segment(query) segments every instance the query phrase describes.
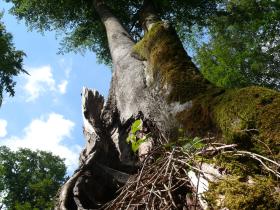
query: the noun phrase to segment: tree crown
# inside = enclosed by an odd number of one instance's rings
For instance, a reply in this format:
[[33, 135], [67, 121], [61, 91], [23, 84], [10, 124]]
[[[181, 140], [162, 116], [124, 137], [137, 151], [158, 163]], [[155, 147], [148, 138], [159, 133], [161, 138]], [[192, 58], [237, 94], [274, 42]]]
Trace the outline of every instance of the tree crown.
[[[110, 63], [110, 58], [105, 30], [96, 12], [94, 11], [91, 0], [65, 0], [61, 1], [49, 0], [5, 0], [8, 2], [12, 2], [13, 6], [11, 12], [20, 19], [24, 19], [30, 28], [38, 30], [42, 32], [46, 30], [56, 30], [60, 34], [65, 34], [62, 44], [61, 52], [66, 52], [73, 51], [77, 52], [87, 49], [94, 51], [101, 62]], [[194, 26], [201, 27], [206, 26], [207, 18], [216, 12], [216, 4], [219, 0], [214, 1], [200, 0], [182, 0], [172, 1], [166, 0], [164, 1], [156, 0], [155, 3], [161, 17], [170, 21], [175, 25], [182, 35], [190, 33]], [[111, 0], [106, 0], [106, 4], [119, 19], [123, 25], [130, 33], [133, 39], [137, 41], [142, 37], [143, 33], [138, 21], [139, 17], [139, 11], [142, 6], [142, 0], [119, 0], [118, 2]]]
[[9, 148], [2, 146], [0, 149], [0, 190], [2, 199], [1, 203], [5, 205], [9, 209], [50, 209], [53, 205], [54, 197], [56, 194], [59, 187], [65, 180], [66, 167], [62, 159], [47, 152], [41, 151], [37, 151], [35, 152], [28, 149], [21, 149], [15, 152], [11, 151]]

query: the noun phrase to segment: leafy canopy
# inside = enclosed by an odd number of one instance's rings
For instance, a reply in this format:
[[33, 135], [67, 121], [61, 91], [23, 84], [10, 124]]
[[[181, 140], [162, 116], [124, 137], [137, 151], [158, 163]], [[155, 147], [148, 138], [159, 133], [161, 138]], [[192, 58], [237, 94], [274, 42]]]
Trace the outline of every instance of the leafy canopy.
[[[110, 58], [105, 30], [97, 14], [92, 7], [92, 0], [9, 0], [5, 1], [12, 2], [13, 6], [11, 12], [20, 19], [24, 19], [29, 27], [40, 31], [55, 30], [60, 34], [64, 34], [64, 39], [61, 44], [62, 44], [61, 52], [75, 51], [78, 52], [87, 49], [94, 51], [101, 62], [110, 63]], [[178, 0], [174, 1], [168, 0], [155, 0], [159, 12], [162, 17], [171, 21], [180, 30], [181, 34], [188, 34], [194, 25], [201, 27], [206, 24], [207, 17], [216, 11], [216, 1], [202, 0]], [[129, 32], [136, 41], [140, 39], [143, 33], [141, 28], [138, 22], [139, 16], [138, 12], [142, 5], [142, 0], [107, 0], [105, 1], [115, 15]]]
[[[280, 2], [269, 0], [211, 0], [153, 0], [161, 17], [171, 22], [176, 29], [183, 43], [191, 47], [193, 52], [197, 55], [195, 59], [199, 65], [204, 76], [218, 86], [227, 87], [240, 87], [254, 84], [280, 89], [280, 57], [279, 53], [280, 31]], [[101, 62], [110, 63], [110, 56], [104, 27], [92, 5], [92, 0], [5, 0], [14, 4], [10, 11], [20, 19], [24, 19], [29, 27], [40, 31], [53, 30], [64, 36], [61, 47], [61, 52], [75, 51], [82, 52], [86, 49], [94, 51]], [[142, 6], [143, 0], [105, 0], [106, 3], [133, 37], [136, 42], [144, 35], [138, 20], [139, 16], [138, 12]]]
[[[27, 73], [23, 68], [23, 57], [26, 55], [21, 51], [16, 50], [12, 42], [12, 35], [6, 31], [4, 24], [0, 21], [0, 106], [1, 104], [3, 99], [3, 95], [6, 91], [10, 96], [14, 96], [15, 93], [14, 88], [16, 83], [15, 82], [13, 77], [16, 76], [22, 72]], [[0, 14], [0, 20], [1, 18], [3, 14], [1, 12]]]
[[47, 152], [39, 151], [34, 152], [28, 149], [21, 149], [15, 152], [12, 151], [6, 147], [2, 146], [0, 149], [0, 205], [4, 205], [7, 209], [26, 210], [52, 209], [54, 205], [54, 198], [60, 186], [65, 180], [66, 167], [62, 159]]
[[273, 88], [280, 89], [280, 1], [263, 0], [259, 1], [253, 0], [233, 0], [229, 1], [225, 0], [220, 6], [224, 12], [218, 16], [214, 16], [210, 19], [211, 23], [208, 28], [210, 37], [209, 43], [203, 45], [198, 51], [197, 61], [201, 68], [202, 72], [207, 78], [218, 86], [227, 87], [240, 87], [250, 85], [259, 85]]

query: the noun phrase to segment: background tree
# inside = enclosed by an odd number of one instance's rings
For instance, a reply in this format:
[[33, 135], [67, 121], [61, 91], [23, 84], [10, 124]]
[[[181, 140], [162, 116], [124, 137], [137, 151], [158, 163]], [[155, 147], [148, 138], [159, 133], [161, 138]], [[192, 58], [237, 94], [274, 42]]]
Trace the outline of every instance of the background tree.
[[[64, 37], [61, 47], [60, 52], [70, 52], [68, 51], [82, 52], [87, 49], [95, 52], [100, 62], [111, 63], [111, 57], [108, 46], [106, 34], [104, 26], [92, 4], [92, 0], [67, 0], [58, 2], [54, 0], [40, 0], [40, 4], [35, 0], [6, 0], [6, 2], [12, 2], [14, 5], [10, 11], [20, 19], [24, 19], [29, 27], [42, 32], [46, 30], [54, 30]], [[155, 3], [159, 12], [162, 17], [171, 21], [183, 37], [187, 38], [189, 34], [191, 34], [193, 30], [198, 28], [202, 29], [207, 23], [208, 18], [217, 12], [216, 6], [221, 0], [210, 1], [204, 0], [180, 0], [174, 1], [164, 0], [166, 1], [157, 0]], [[134, 41], [138, 41], [143, 35], [143, 31], [139, 19], [139, 11], [142, 6], [142, 0], [121, 0], [117, 2], [110, 0], [105, 2], [113, 13], [117, 16], [121, 23], [130, 34]]]
[[223, 12], [216, 16], [212, 16], [209, 20], [211, 24], [208, 25], [209, 39], [209, 43], [205, 44], [199, 49], [196, 59], [204, 76], [212, 82], [221, 87], [239, 87], [251, 85], [257, 85], [280, 89], [280, 36], [280, 25], [279, 21], [280, 17], [280, 1], [262, 0], [261, 1], [249, 0], [233, 1], [225, 1], [221, 2], [220, 7]]
[[24, 210], [33, 209], [52, 209], [54, 205], [54, 198], [60, 186], [65, 180], [66, 167], [62, 159], [47, 152], [39, 151], [34, 152], [28, 149], [23, 149], [13, 152], [9, 148], [2, 146], [0, 149], [0, 179], [1, 205], [4, 205], [8, 209], [26, 209]]
[[[267, 0], [257, 1], [252, 0], [234, 1], [217, 0], [213, 1], [200, 0], [196, 1], [189, 0], [165, 1], [154, 0], [156, 6], [161, 17], [170, 21], [175, 28], [185, 46], [196, 55], [195, 60], [199, 65], [201, 71], [206, 78], [217, 85], [223, 87], [241, 87], [251, 85], [259, 85], [279, 89], [279, 68], [280, 64], [279, 53], [279, 26], [280, 10], [279, 2]], [[39, 4], [34, 1], [7, 0], [7, 2], [13, 2], [15, 6], [10, 10], [20, 19], [25, 19], [30, 28], [41, 31], [50, 30], [56, 30], [59, 34], [63, 34], [64, 38], [61, 44], [60, 52], [64, 53], [69, 51], [82, 52], [86, 49], [94, 51], [101, 62], [108, 64], [112, 63], [104, 27], [92, 5], [92, 1], [74, 1], [70, 0], [57, 2], [50, 0], [41, 0]], [[143, 34], [139, 18], [139, 11], [142, 4], [141, 0], [135, 1], [118, 1], [118, 5], [113, 1], [105, 1], [111, 10], [118, 18], [127, 31], [129, 31], [134, 41], [139, 41]], [[55, 4], [56, 10], [51, 9]], [[208, 40], [202, 46], [203, 41]]]
[[3, 95], [6, 91], [10, 96], [14, 96], [15, 92], [14, 89], [15, 85], [14, 76], [16, 76], [20, 74], [21, 73], [27, 73], [23, 68], [23, 57], [25, 56], [24, 52], [15, 49], [15, 48], [12, 42], [12, 35], [6, 31], [4, 24], [1, 21], [2, 13], [0, 13], [0, 106], [1, 104], [3, 99]]

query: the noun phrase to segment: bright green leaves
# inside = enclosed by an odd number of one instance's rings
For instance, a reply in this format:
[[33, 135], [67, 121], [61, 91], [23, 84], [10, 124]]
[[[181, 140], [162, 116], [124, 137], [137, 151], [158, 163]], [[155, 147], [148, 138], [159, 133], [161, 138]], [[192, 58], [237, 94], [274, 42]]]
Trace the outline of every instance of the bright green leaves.
[[142, 120], [138, 119], [140, 120], [137, 120], [132, 124], [131, 129], [127, 138], [126, 141], [131, 144], [132, 151], [135, 153], [138, 151], [140, 145], [146, 141], [147, 141], [148, 135], [143, 135], [142, 139], [137, 137], [137, 132], [142, 130], [143, 124]]
[[52, 209], [55, 196], [59, 187], [65, 180], [66, 167], [62, 159], [47, 152], [39, 151], [34, 152], [28, 149], [21, 149], [15, 152], [12, 151], [6, 147], [0, 147], [0, 193], [4, 195], [0, 201], [0, 204], [4, 204], [9, 209], [23, 210], [46, 209]]
[[136, 139], [132, 141], [130, 141], [132, 150], [135, 154], [137, 152], [141, 144], [145, 142], [146, 141], [146, 137], [142, 138], [137, 140]]
[[189, 137], [185, 135], [185, 130], [180, 128], [178, 131], [178, 138], [176, 141], [172, 141], [164, 145], [165, 148], [181, 147], [183, 151], [192, 152], [203, 149], [206, 145], [205, 143], [205, 139], [201, 139], [200, 137]]
[[204, 147], [205, 147], [205, 142], [204, 144], [202, 139], [198, 137], [194, 137], [193, 139], [187, 139], [182, 146], [182, 149], [186, 151], [200, 150], [201, 149]]
[[179, 132], [179, 136], [177, 141], [173, 143], [175, 143], [178, 146], [182, 147], [183, 150], [188, 151], [188, 152], [203, 149], [201, 148], [205, 147], [205, 144], [202, 139], [198, 137], [194, 137], [194, 138], [186, 136], [185, 133], [184, 129], [179, 129], [178, 134]]
[[132, 134], [136, 134], [136, 132], [142, 129], [142, 120], [137, 120], [132, 124], [131, 128], [131, 132]]
[[[67, 52], [71, 51], [78, 52], [85, 50], [91, 50], [95, 52], [100, 61], [106, 63], [110, 63], [110, 56], [108, 48], [106, 34], [103, 26], [96, 12], [93, 10], [92, 1], [78, 0], [26, 0], [5, 0], [13, 4], [11, 13], [15, 15], [20, 19], [24, 19], [28, 26], [39, 31], [55, 30], [64, 37], [62, 44], [61, 52]], [[178, 30], [185, 34], [191, 31], [193, 26], [205, 26], [207, 22], [208, 17], [215, 13], [216, 9], [216, 3], [221, 0], [212, 1], [204, 0], [178, 0], [174, 1], [168, 0], [154, 0], [162, 18], [171, 21], [175, 26], [179, 25]], [[133, 39], [137, 42], [141, 37], [142, 31], [141, 27], [138, 23], [139, 14], [138, 14], [143, 2], [142, 0], [121, 0], [117, 1], [111, 0], [107, 0], [106, 3], [113, 13], [128, 31]]]
[[[27, 73], [23, 68], [23, 57], [26, 55], [21, 51], [16, 50], [12, 42], [12, 35], [6, 31], [4, 24], [0, 21], [0, 105], [1, 105], [3, 97], [4, 92], [8, 93], [10, 96], [14, 96], [15, 93], [14, 88], [16, 83], [15, 82], [13, 77], [18, 75], [23, 72]], [[0, 12], [0, 20], [2, 16]]]
[[224, 13], [210, 19], [209, 31], [211, 38], [208, 44], [199, 49], [197, 58], [201, 71], [207, 79], [219, 86], [228, 88], [237, 87], [241, 87], [249, 85], [259, 85], [279, 89], [280, 80], [279, 39], [280, 30], [279, 26], [280, 12], [280, 2], [268, 0], [256, 1], [248, 0], [223, 1]]

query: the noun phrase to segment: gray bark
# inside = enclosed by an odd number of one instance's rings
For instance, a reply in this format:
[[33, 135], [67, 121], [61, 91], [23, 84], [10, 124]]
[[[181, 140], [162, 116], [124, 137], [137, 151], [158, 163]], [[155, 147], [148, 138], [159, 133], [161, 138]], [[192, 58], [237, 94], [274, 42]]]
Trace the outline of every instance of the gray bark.
[[[113, 74], [109, 98], [107, 103], [105, 106], [107, 110], [114, 110], [118, 112], [121, 123], [124, 123], [133, 116], [135, 116], [141, 111], [145, 116], [158, 122], [159, 126], [164, 130], [174, 122], [170, 123], [166, 126], [166, 119], [173, 120], [170, 117], [170, 110], [173, 106], [168, 105], [156, 88], [151, 88], [147, 83], [147, 76], [145, 73], [146, 63], [136, 58], [132, 54], [132, 49], [135, 44], [132, 40], [130, 36], [119, 22], [106, 8], [106, 6], [100, 3], [99, 4], [95, 2], [95, 9], [99, 14], [106, 28], [109, 46], [113, 62]], [[109, 114], [105, 110], [104, 115]]]
[[[56, 209], [70, 210], [71, 209], [91, 209], [98, 208], [115, 196], [115, 192], [128, 179], [129, 175], [136, 172], [139, 158], [132, 153], [130, 145], [125, 142], [131, 125], [135, 120], [141, 118], [145, 125], [145, 132], [148, 132], [155, 127], [168, 137], [168, 133], [176, 124], [172, 109], [177, 108], [177, 104], [173, 104], [169, 105], [161, 95], [156, 86], [150, 86], [147, 82], [145, 71], [147, 67], [145, 62], [138, 59], [132, 55], [132, 48], [135, 44], [120, 22], [111, 13], [104, 4], [103, 1], [94, 0], [93, 3], [95, 9], [98, 13], [106, 29], [109, 46], [113, 62], [113, 72], [109, 96], [106, 102], [103, 97], [97, 91], [84, 88], [82, 94], [82, 110], [84, 125], [84, 134], [86, 141], [86, 145], [80, 156], [80, 165], [76, 172], [62, 187], [56, 205]], [[140, 156], [146, 154], [153, 144], [151, 138], [148, 144], [143, 144], [144, 148], [140, 148]]]

